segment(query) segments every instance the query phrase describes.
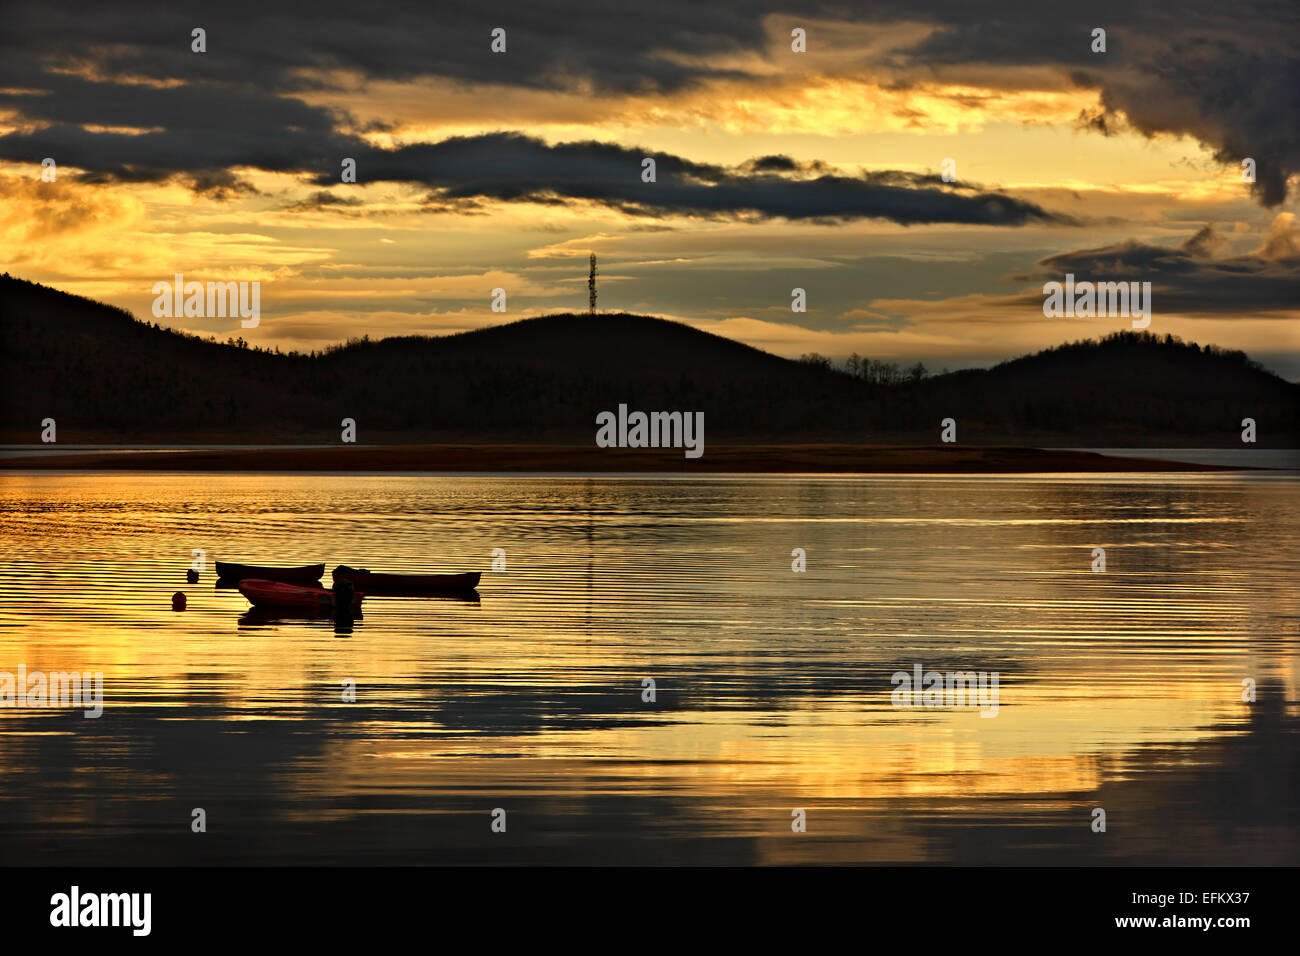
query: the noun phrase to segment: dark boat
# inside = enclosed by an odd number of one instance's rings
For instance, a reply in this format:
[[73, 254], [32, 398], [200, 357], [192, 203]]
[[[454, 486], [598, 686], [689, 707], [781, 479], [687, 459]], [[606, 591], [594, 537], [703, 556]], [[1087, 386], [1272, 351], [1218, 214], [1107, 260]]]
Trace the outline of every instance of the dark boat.
[[376, 590], [372, 589], [369, 593], [388, 598], [416, 598], [435, 601], [440, 601], [477, 606], [481, 604], [481, 595], [477, 589], [418, 588], [402, 586], [381, 586]]
[[340, 565], [333, 570], [332, 575], [335, 582], [342, 580], [351, 582], [359, 591], [375, 594], [416, 596], [421, 593], [452, 592], [465, 592], [475, 590], [482, 576], [479, 572], [456, 574], [402, 574], [377, 572]]
[[324, 564], [296, 567], [268, 567], [216, 561], [216, 569], [219, 580], [224, 583], [234, 583], [247, 578], [303, 584], [313, 584], [319, 581], [323, 575], [325, 568]]
[[[322, 611], [334, 610], [336, 606], [336, 596], [334, 592], [326, 589], [258, 579], [243, 579], [237, 588], [254, 606]], [[352, 595], [351, 610], [359, 610], [364, 594], [357, 592]]]

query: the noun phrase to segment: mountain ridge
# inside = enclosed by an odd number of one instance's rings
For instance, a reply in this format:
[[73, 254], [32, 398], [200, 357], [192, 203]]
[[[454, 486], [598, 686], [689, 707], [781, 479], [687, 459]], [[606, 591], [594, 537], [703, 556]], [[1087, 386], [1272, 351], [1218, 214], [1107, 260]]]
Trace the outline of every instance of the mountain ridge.
[[986, 369], [968, 369], [890, 385], [867, 381], [813, 361], [790, 360], [676, 321], [629, 313], [551, 314], [444, 336], [363, 337], [313, 353], [269, 351], [206, 339], [137, 319], [125, 310], [6, 275], [0, 278], [0, 326], [9, 344], [0, 363], [0, 429], [8, 440], [35, 441], [43, 418], [57, 420], [60, 441], [208, 440], [221, 437], [234, 442], [337, 441], [342, 418], [355, 418], [367, 441], [592, 441], [596, 413], [624, 404], [644, 410], [705, 411], [710, 439], [745, 443], [771, 440], [935, 443], [943, 418], [956, 418], [959, 443], [1101, 446], [1240, 446], [1241, 419], [1256, 418], [1259, 448], [1295, 446], [1300, 388], [1261, 368], [1242, 353], [1134, 332], [1057, 346]]

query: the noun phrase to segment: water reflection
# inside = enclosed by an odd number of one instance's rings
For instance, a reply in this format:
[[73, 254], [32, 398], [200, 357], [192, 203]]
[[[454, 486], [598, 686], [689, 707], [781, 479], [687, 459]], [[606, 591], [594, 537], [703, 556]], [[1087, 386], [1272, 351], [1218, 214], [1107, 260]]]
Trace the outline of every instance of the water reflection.
[[[0, 511], [8, 600], [0, 610], [0, 669], [103, 670], [106, 704], [98, 721], [61, 711], [0, 709], [0, 858], [9, 862], [105, 862], [708, 862], [1212, 863], [1297, 862], [1297, 561], [1298, 486], [1294, 481], [1227, 477], [699, 479], [43, 475], [4, 477]], [[333, 620], [253, 610], [239, 593], [183, 581], [193, 547], [207, 553], [413, 571], [485, 571], [476, 601], [371, 596], [349, 632]], [[918, 664], [941, 671], [998, 671], [999, 714], [891, 707], [891, 673]], [[202, 805], [221, 841], [190, 834], [190, 809]], [[490, 810], [508, 810], [508, 834], [489, 832]], [[1093, 806], [1107, 808], [1108, 833], [1090, 832]], [[791, 808], [807, 810], [808, 833], [790, 832]], [[1093, 547], [1106, 548], [1107, 572], [1091, 571]], [[505, 549], [507, 571], [490, 572], [493, 549]], [[794, 548], [807, 552], [807, 572], [790, 570]], [[1240, 700], [1244, 678], [1256, 681], [1256, 703]], [[185, 613], [169, 610], [174, 590], [189, 595]]]

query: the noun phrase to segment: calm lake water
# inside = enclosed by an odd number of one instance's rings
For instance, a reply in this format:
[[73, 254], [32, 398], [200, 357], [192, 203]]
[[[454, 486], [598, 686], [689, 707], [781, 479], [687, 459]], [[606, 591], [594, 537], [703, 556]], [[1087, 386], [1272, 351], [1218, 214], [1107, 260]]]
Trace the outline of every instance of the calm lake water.
[[[1300, 593], [1300, 482], [1293, 476], [832, 477], [656, 478], [7, 473], [0, 477], [0, 671], [103, 671], [104, 713], [96, 720], [66, 709], [0, 707], [0, 863], [456, 863], [753, 863], [1294, 864], [1300, 861]], [[371, 597], [350, 630], [328, 620], [256, 619], [238, 591], [214, 589], [213, 559], [393, 570], [484, 570], [479, 602]], [[998, 673], [998, 710], [893, 706], [892, 674], [924, 670]], [[209, 569], [195, 586], [183, 577], [194, 548], [205, 549]], [[190, 832], [193, 809], [206, 811], [207, 833]], [[806, 551], [807, 571], [792, 572], [793, 549]], [[505, 810], [506, 833], [492, 832], [493, 809]], [[1093, 832], [1094, 807], [1106, 811], [1106, 833]], [[174, 591], [188, 595], [188, 610], [170, 610]], [[1105, 548], [1106, 572], [1092, 571], [1096, 548]], [[1245, 678], [1254, 680], [1256, 701], [1242, 702]], [[356, 702], [342, 700], [345, 681], [355, 681]], [[507, 570], [488, 570], [499, 547]]]

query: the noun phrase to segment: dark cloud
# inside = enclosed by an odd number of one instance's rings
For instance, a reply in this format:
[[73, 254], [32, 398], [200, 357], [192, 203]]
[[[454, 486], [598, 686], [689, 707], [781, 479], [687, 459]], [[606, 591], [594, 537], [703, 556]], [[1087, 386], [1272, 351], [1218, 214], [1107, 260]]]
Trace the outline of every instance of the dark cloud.
[[1212, 224], [1206, 224], [1191, 237], [1181, 244], [1180, 249], [1195, 257], [1206, 257], [1215, 255], [1227, 245], [1227, 239], [1218, 232]]
[[[1157, 4], [1112, 0], [1045, 8], [1039, 0], [1004, 0], [992, 5], [959, 0], [879, 0], [867, 6], [831, 0], [726, 0], [711, 4], [671, 0], [597, 8], [579, 2], [444, 3], [319, 0], [297, 14], [247, 0], [207, 3], [118, 0], [111, 4], [9, 4], [0, 49], [0, 105], [17, 111], [21, 126], [131, 126], [201, 140], [212, 152], [199, 171], [240, 165], [299, 169], [336, 154], [344, 117], [304, 104], [296, 95], [371, 80], [439, 76], [468, 83], [602, 94], [678, 90], [711, 78], [738, 77], [767, 83], [769, 74], [748, 75], [729, 65], [766, 48], [765, 18], [771, 14], [872, 24], [929, 23], [934, 29], [923, 41], [878, 61], [833, 68], [906, 88], [908, 82], [977, 68], [982, 82], [1023, 85], [1011, 67], [1043, 67], [1060, 71], [1062, 81], [1100, 90], [1103, 109], [1080, 118], [1085, 127], [1104, 133], [1125, 125], [1144, 134], [1188, 134], [1208, 145], [1220, 162], [1235, 165], [1246, 156], [1257, 161], [1256, 196], [1268, 206], [1284, 201], [1288, 179], [1300, 170], [1300, 5], [1291, 0], [1190, 0]], [[135, 154], [116, 156], [115, 176], [147, 175], [200, 152], [140, 138]], [[491, 54], [488, 33], [497, 26], [507, 29], [507, 53]], [[1090, 32], [1099, 25], [1109, 31], [1106, 54], [1091, 53]], [[208, 53], [190, 53], [190, 30], [206, 28]], [[810, 50], [822, 40], [813, 28]]]
[[[1147, 135], [1189, 134], [1209, 146], [1218, 161], [1235, 167], [1246, 156], [1257, 161], [1257, 180], [1252, 189], [1263, 205], [1274, 206], [1286, 199], [1289, 178], [1300, 173], [1300, 6], [1292, 0], [1247, 0], [1230, 8], [1215, 0], [1137, 4], [1127, 0], [1104, 0], [1078, 5], [1053, 5], [1048, 16], [1039, 0], [1005, 0], [993, 5], [919, 0], [873, 3], [864, 17], [877, 21], [938, 13], [939, 29], [896, 61], [921, 70], [972, 65], [1056, 67], [1077, 85], [1101, 90], [1102, 110], [1079, 117], [1081, 126], [1105, 135], [1123, 126]], [[1090, 41], [1093, 28], [1107, 30], [1107, 52], [1093, 54]]]
[[[1039, 260], [1033, 273], [1014, 277], [1019, 281], [1060, 281], [1069, 272], [1079, 281], [1150, 281], [1156, 310], [1189, 314], [1239, 314], [1244, 317], [1256, 317], [1262, 313], [1292, 313], [1300, 307], [1300, 233], [1292, 215], [1280, 214], [1258, 248], [1247, 254], [1217, 257], [1226, 240], [1207, 225], [1177, 247], [1159, 246], [1132, 240], [1103, 247], [1059, 253]], [[1030, 295], [1017, 300], [1025, 302], [1041, 301], [1041, 297]]]
[[291, 204], [287, 208], [296, 211], [319, 211], [327, 209], [352, 208], [364, 206], [363, 201], [358, 197], [351, 197], [341, 196], [321, 190], [301, 201]]
[[[84, 3], [74, 12], [65, 4], [32, 4], [6, 13], [9, 29], [0, 40], [0, 60], [8, 61], [7, 75], [38, 76], [41, 66], [93, 64], [100, 74], [232, 84], [279, 93], [322, 88], [325, 82], [306, 71], [350, 71], [370, 79], [402, 79], [433, 74], [466, 81], [546, 89], [589, 87], [598, 93], [676, 90], [701, 77], [737, 75], [727, 69], [709, 66], [707, 61], [761, 48], [764, 38], [763, 16], [783, 9], [772, 0], [736, 0], [715, 4], [667, 0], [644, 6], [629, 4], [601, 8], [579, 2], [508, 2], [492, 4], [452, 0], [434, 4], [410, 0], [370, 4], [339, 0], [317, 0], [299, 11], [279, 10], [259, 0], [225, 0], [221, 3], [179, 0], [161, 6], [152, 0], [117, 0], [111, 5]], [[490, 52], [490, 31], [498, 26], [507, 30], [507, 53]], [[193, 54], [189, 48], [192, 28], [207, 30], [207, 54]], [[808, 10], [830, 10], [833, 4], [812, 3]]]
[[757, 172], [793, 172], [799, 169], [798, 163], [790, 157], [782, 155], [771, 155], [750, 160], [749, 167]]
[[[358, 159], [358, 179], [420, 183], [434, 189], [429, 201], [495, 200], [499, 202], [594, 202], [643, 217], [673, 216], [778, 218], [832, 222], [875, 217], [905, 224], [942, 222], [993, 225], [1020, 225], [1032, 222], [1072, 222], [1033, 203], [996, 193], [971, 193], [943, 188], [937, 177], [898, 172], [874, 173], [858, 177], [824, 174], [811, 177], [783, 175], [792, 167], [771, 156], [735, 169], [693, 162], [680, 157], [597, 142], [551, 144], [514, 132], [453, 138], [434, 144], [416, 144], [392, 150], [371, 150]], [[649, 156], [656, 161], [656, 182], [646, 183], [641, 177], [643, 159]], [[332, 173], [317, 178], [322, 186], [332, 181]]]
[[[793, 177], [774, 170], [783, 165], [767, 156], [760, 172], [750, 163], [736, 169], [595, 141], [552, 145], [519, 133], [496, 133], [384, 150], [349, 137], [294, 130], [263, 139], [250, 130], [236, 140], [209, 131], [140, 133], [90, 132], [67, 125], [0, 137], [0, 157], [54, 155], [66, 164], [90, 169], [88, 180], [153, 181], [178, 179], [219, 199], [252, 188], [226, 170], [236, 165], [304, 175], [321, 187], [339, 184], [341, 159], [355, 158], [359, 182], [387, 181], [429, 187], [423, 206], [430, 212], [477, 212], [484, 201], [563, 205], [590, 201], [640, 217], [773, 218], [831, 223], [874, 217], [904, 224], [949, 223], [1014, 226], [1035, 222], [1073, 223], [1030, 202], [995, 192], [978, 193], [968, 184], [948, 188], [935, 176], [887, 171], [852, 177], [817, 172], [818, 164], [796, 165]], [[319, 191], [302, 208], [317, 209], [345, 201]], [[656, 183], [642, 182], [642, 160], [649, 155], [656, 161]]]

